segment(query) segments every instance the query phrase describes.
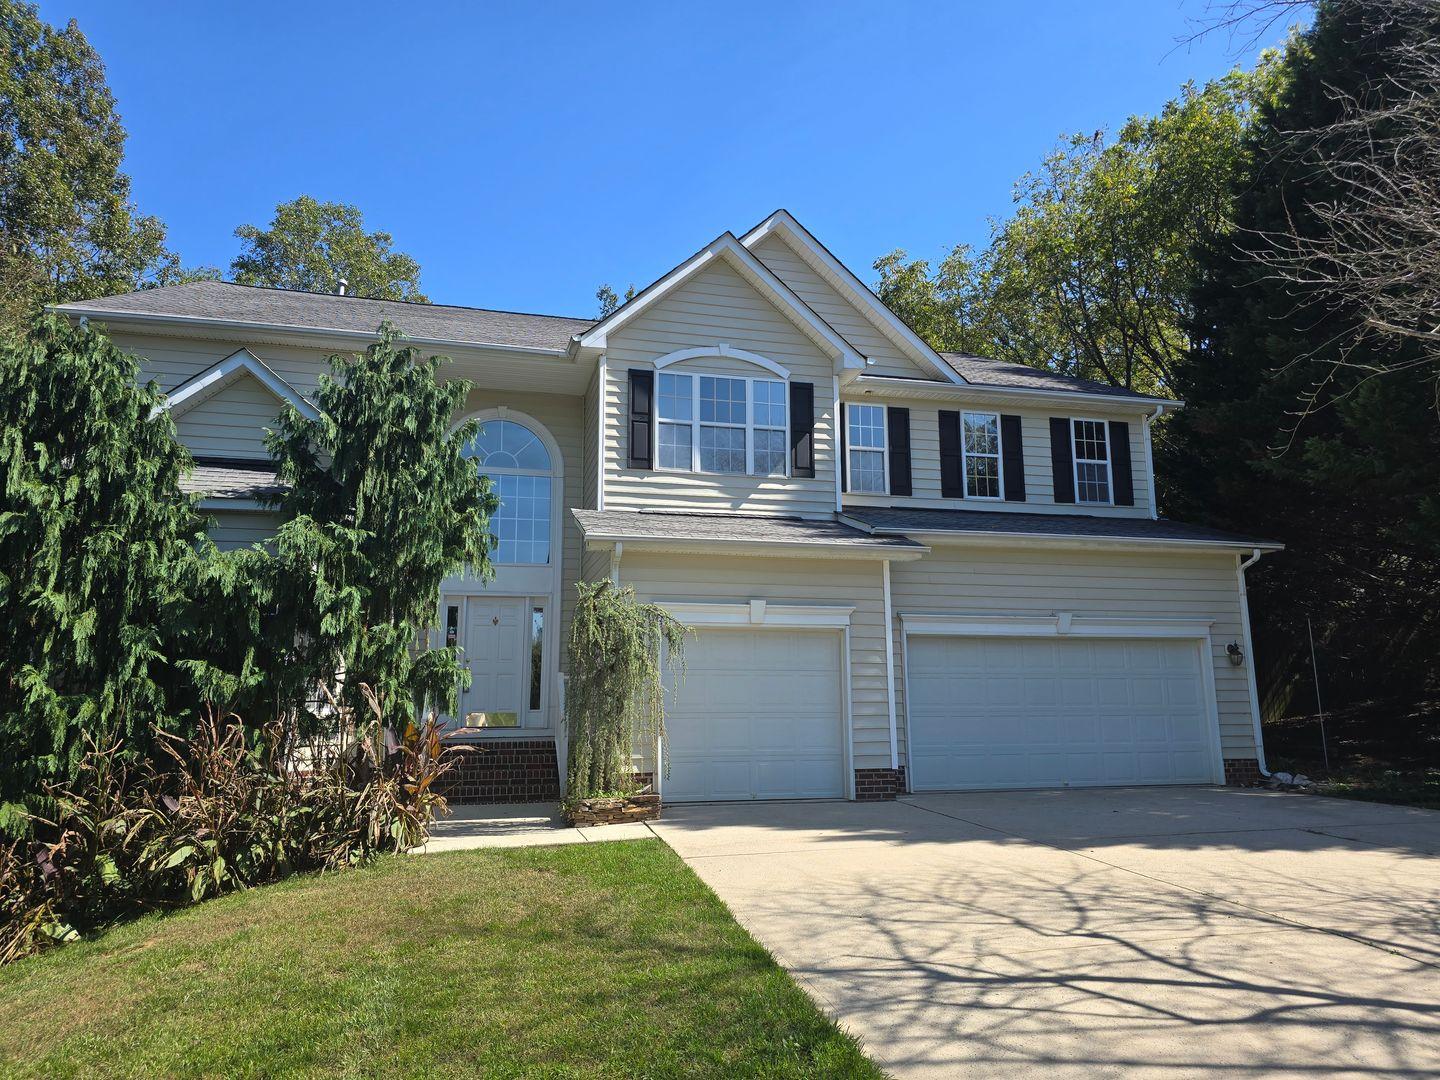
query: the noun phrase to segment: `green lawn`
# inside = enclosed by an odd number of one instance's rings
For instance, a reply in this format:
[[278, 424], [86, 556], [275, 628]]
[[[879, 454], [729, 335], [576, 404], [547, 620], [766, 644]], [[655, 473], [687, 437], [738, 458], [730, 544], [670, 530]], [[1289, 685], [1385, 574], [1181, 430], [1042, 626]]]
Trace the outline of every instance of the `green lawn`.
[[0, 1076], [305, 1076], [879, 1077], [880, 1071], [826, 1018], [681, 861], [657, 840], [391, 858], [376, 867], [319, 878], [307, 877], [227, 897], [173, 915], [136, 920], [99, 938], [0, 969]]

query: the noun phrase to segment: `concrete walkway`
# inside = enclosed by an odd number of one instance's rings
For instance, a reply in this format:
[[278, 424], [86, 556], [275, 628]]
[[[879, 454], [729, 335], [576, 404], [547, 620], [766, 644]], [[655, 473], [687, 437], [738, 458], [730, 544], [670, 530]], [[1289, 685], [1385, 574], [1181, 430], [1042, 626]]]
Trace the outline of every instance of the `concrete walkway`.
[[481, 848], [537, 846], [635, 839], [653, 839], [654, 835], [645, 823], [630, 823], [588, 828], [572, 828], [565, 825], [554, 803], [525, 803], [519, 804], [457, 805], [451, 807], [451, 815], [432, 824], [429, 841], [422, 847], [411, 850], [412, 855]]
[[1154, 788], [927, 796], [889, 804], [803, 803], [671, 807], [654, 827], [886, 1069], [900, 1077], [962, 1077], [1429, 1076], [1440, 1075], [1440, 813], [1299, 795], [1220, 788]]

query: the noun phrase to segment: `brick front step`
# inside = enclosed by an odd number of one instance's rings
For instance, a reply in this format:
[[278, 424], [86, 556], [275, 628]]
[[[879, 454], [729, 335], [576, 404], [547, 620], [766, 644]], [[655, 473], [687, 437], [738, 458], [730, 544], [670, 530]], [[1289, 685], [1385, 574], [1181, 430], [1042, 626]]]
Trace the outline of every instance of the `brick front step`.
[[453, 750], [451, 769], [438, 785], [439, 791], [453, 804], [554, 802], [559, 800], [559, 775], [554, 739], [491, 739], [483, 741], [452, 742], [447, 745]]

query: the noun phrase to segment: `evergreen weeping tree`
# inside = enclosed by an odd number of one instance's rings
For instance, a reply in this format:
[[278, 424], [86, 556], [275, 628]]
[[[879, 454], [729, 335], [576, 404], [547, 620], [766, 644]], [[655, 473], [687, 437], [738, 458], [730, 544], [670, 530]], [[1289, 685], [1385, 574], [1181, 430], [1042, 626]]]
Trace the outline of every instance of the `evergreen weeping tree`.
[[[442, 578], [465, 567], [476, 576], [489, 577], [490, 519], [498, 504], [488, 482], [462, 452], [478, 431], [473, 421], [452, 429], [453, 415], [469, 393], [468, 382], [439, 380], [440, 356], [422, 360], [415, 349], [400, 345], [398, 332], [388, 323], [381, 326], [379, 341], [358, 357], [331, 356], [331, 374], [321, 377], [317, 419], [308, 419], [290, 406], [267, 441], [287, 490], [281, 499], [282, 524], [277, 533], [277, 601], [286, 639], [298, 642], [295, 669], [341, 685], [343, 702], [368, 716], [359, 685], [370, 685], [384, 705], [384, 726], [402, 731], [419, 708], [451, 709], [463, 671], [455, 648], [424, 649], [426, 631], [435, 626]], [[292, 704], [302, 705], [306, 686], [291, 682]]]
[[65, 778], [83, 750], [84, 733], [103, 743], [122, 738], [131, 747], [144, 745], [152, 724], [165, 723], [164, 646], [168, 625], [181, 601], [178, 582], [200, 524], [177, 486], [189, 462], [154, 385], [139, 385], [137, 362], [93, 329], [47, 314], [27, 336], [0, 343], [0, 748], [0, 832], [21, 830], [21, 805], [34, 803], [44, 781]]
[[634, 786], [633, 754], [638, 746], [652, 744], [664, 734], [662, 656], [673, 668], [682, 669], [686, 628], [660, 606], [639, 601], [633, 587], [618, 589], [606, 581], [577, 584], [577, 601], [570, 634], [566, 716], [570, 747], [567, 790], [574, 799], [629, 792]]

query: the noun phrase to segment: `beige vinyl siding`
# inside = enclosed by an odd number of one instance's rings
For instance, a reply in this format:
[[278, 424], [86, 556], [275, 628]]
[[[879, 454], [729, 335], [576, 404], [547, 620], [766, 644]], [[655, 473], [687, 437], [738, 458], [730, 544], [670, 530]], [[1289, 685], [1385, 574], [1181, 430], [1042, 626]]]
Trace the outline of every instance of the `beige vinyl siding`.
[[584, 461], [583, 442], [584, 437], [583, 398], [577, 396], [538, 394], [476, 388], [465, 401], [462, 416], [468, 416], [501, 406], [520, 414], [508, 418], [524, 424], [528, 416], [543, 425], [554, 439], [562, 455], [563, 483], [560, 519], [552, 524], [552, 553], [559, 551], [562, 561], [560, 641], [562, 645], [561, 671], [568, 666], [562, 644], [567, 641], [575, 602], [574, 584], [579, 579], [583, 542], [579, 527], [568, 509], [581, 505]]
[[901, 719], [904, 715], [904, 687], [900, 616], [907, 613], [1046, 615], [1064, 611], [1083, 616], [1170, 618], [1211, 622], [1212, 660], [1224, 757], [1255, 757], [1255, 748], [1246, 669], [1229, 664], [1225, 648], [1229, 642], [1243, 640], [1235, 558], [1232, 554], [1107, 552], [1097, 550], [1025, 549], [938, 545], [919, 561], [892, 564], [892, 606], [895, 617], [896, 696]]
[[1135, 506], [1111, 506], [1095, 504], [1055, 504], [1050, 445], [1049, 420], [1051, 416], [1082, 415], [1066, 409], [1026, 408], [959, 403], [943, 406], [948, 410], [1020, 415], [1025, 469], [1026, 502], [979, 499], [944, 499], [941, 494], [939, 447], [939, 404], [898, 401], [886, 401], [868, 395], [847, 399], [859, 404], [896, 405], [910, 409], [913, 496], [903, 497], [845, 493], [844, 502], [851, 505], [918, 506], [942, 508], [1128, 517], [1149, 517], [1150, 501], [1145, 457], [1143, 414], [1100, 410], [1086, 411], [1083, 418], [1126, 421], [1129, 426], [1129, 447]]
[[[641, 508], [678, 511], [729, 510], [823, 516], [834, 511], [833, 396], [833, 365], [793, 323], [727, 265], [717, 264], [704, 270], [612, 336], [607, 347], [605, 509]], [[793, 379], [815, 384], [815, 479], [776, 478], [634, 470], [628, 469], [628, 373], [630, 368], [651, 367], [656, 359], [677, 350], [722, 345], [759, 354], [789, 370]], [[770, 378], [765, 369], [741, 361], [696, 359], [666, 369], [674, 372], [723, 371]]]
[[162, 391], [168, 393], [181, 384], [245, 347], [302, 396], [312, 397], [318, 387], [319, 374], [327, 370], [326, 359], [333, 350], [311, 349], [278, 345], [240, 344], [236, 342], [115, 333], [114, 340], [125, 350], [134, 353], [140, 360], [141, 380], [155, 379]]
[[178, 439], [197, 456], [265, 459], [269, 456], [264, 444], [265, 430], [273, 428], [284, 403], [252, 376], [243, 375], [175, 418]]
[[268, 543], [273, 537], [279, 521], [277, 514], [261, 511], [237, 511], [211, 510], [204, 512], [214, 520], [208, 534], [220, 550], [230, 550], [247, 547], [257, 543]]
[[878, 562], [783, 558], [746, 558], [633, 553], [626, 551], [620, 569], [621, 585], [633, 585], [642, 598], [653, 601], [701, 601], [741, 603], [760, 598], [776, 604], [854, 605], [850, 628], [852, 717], [855, 768], [889, 768], [891, 763], [885, 656], [882, 564]]
[[582, 501], [577, 508], [598, 510], [599, 470], [599, 435], [600, 431], [599, 408], [599, 373], [598, 368], [583, 400], [583, 405], [582, 492]]
[[766, 266], [863, 355], [873, 362], [865, 373], [872, 375], [895, 375], [906, 377], [936, 378], [935, 371], [920, 366], [876, 326], [874, 322], [813, 269], [780, 236], [772, 234], [751, 250]]

